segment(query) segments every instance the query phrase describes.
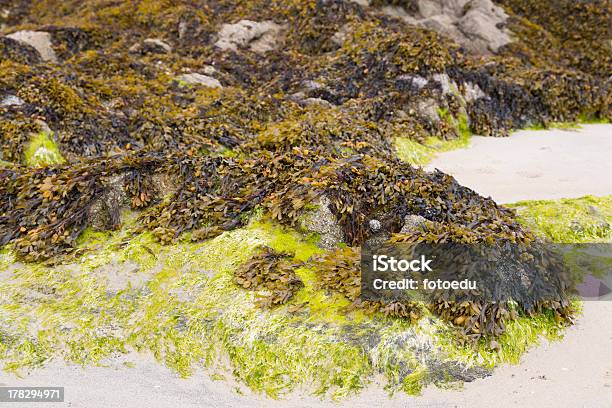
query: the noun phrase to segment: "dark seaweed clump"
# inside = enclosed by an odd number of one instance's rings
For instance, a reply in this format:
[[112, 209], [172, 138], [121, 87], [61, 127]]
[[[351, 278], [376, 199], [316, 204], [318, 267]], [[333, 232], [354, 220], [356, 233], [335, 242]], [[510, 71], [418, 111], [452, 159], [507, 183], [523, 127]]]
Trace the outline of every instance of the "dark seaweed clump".
[[246, 289], [255, 290], [265, 290], [270, 293], [259, 299], [260, 305], [267, 307], [287, 303], [299, 289], [303, 285], [302, 281], [298, 278], [295, 272], [295, 268], [299, 266], [290, 261], [291, 257], [289, 254], [278, 253], [268, 248], [264, 248], [263, 252], [256, 255], [247, 262], [236, 269], [234, 273], [236, 283]]
[[[511, 17], [510, 25], [518, 38], [495, 55], [484, 57], [471, 54], [446, 37], [381, 13], [378, 2], [367, 9], [353, 2], [337, 0], [285, 1], [185, 1], [19, 0], [4, 5], [10, 13], [0, 21], [3, 34], [25, 29], [50, 32], [57, 63], [42, 61], [33, 48], [0, 36], [0, 99], [11, 94], [24, 103], [0, 106], [0, 245], [12, 244], [19, 257], [27, 261], [57, 261], [74, 252], [76, 241], [85, 228], [114, 229], [121, 227], [120, 210], [126, 206], [140, 211], [138, 229], [151, 231], [161, 242], [170, 243], [187, 231], [198, 241], [244, 225], [252, 211], [260, 207], [285, 225], [295, 225], [309, 206], [325, 195], [350, 247], [356, 248], [369, 238], [368, 221], [376, 217], [389, 233], [399, 233], [406, 215], [420, 215], [429, 222], [421, 237], [434, 242], [509, 242], [528, 245], [535, 237], [517, 223], [512, 212], [458, 184], [452, 177], [439, 172], [428, 174], [397, 159], [392, 142], [397, 135], [419, 141], [433, 134], [446, 140], [459, 136], [458, 122], [466, 122], [473, 132], [502, 136], [515, 127], [585, 119], [605, 120], [611, 117], [608, 46], [589, 46], [608, 42], [602, 21], [608, 11], [605, 2], [567, 3], [567, 9], [518, 1], [502, 1]], [[231, 51], [215, 47], [222, 25], [245, 20], [274, 22], [282, 29], [274, 36], [272, 49], [260, 53], [244, 44]], [[24, 152], [32, 134], [41, 131], [40, 122], [45, 121], [67, 162], [61, 166], [25, 167]], [[356, 300], [352, 281], [342, 283], [335, 266], [321, 267], [325, 285]], [[223, 89], [188, 84], [179, 78], [186, 72], [206, 73], [221, 82]], [[473, 309], [486, 320], [496, 322], [504, 317], [503, 305]], [[468, 306], [438, 306], [438, 313], [458, 323]], [[148, 37], [167, 42], [169, 49], [141, 46]], [[389, 304], [389, 313], [408, 316], [414, 309]], [[567, 316], [567, 301], [542, 305]], [[253, 268], [261, 271], [263, 261], [280, 266], [265, 256], [254, 260]], [[467, 89], [480, 89], [476, 97], [468, 97]], [[572, 25], [559, 24], [570, 14]], [[413, 2], [395, 2], [410, 8]]]

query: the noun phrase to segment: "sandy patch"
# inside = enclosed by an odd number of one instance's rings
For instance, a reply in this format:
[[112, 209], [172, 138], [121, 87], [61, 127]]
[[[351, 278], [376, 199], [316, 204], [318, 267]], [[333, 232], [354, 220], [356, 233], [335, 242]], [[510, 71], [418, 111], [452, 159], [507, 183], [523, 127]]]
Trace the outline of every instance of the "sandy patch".
[[471, 188], [484, 196], [490, 196], [501, 204], [525, 200], [571, 198], [589, 195], [602, 196], [612, 194], [612, 124], [599, 124], [597, 125], [585, 125], [576, 130], [564, 130], [560, 129], [519, 131], [506, 138], [498, 138], [473, 136], [468, 148], [441, 153], [425, 168], [428, 170], [439, 169], [454, 176], [461, 184]]

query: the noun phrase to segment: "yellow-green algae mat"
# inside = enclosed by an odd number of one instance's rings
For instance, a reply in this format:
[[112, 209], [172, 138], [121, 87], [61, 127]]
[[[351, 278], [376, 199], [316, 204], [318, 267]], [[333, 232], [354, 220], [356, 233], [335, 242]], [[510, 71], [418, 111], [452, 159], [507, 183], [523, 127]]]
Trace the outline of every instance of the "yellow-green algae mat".
[[[359, 390], [380, 373], [387, 379], [387, 390], [418, 394], [423, 386], [430, 383], [446, 387], [461, 387], [461, 382], [452, 373], [452, 369], [490, 368], [501, 362], [518, 363], [521, 354], [541, 337], [556, 338], [562, 337], [562, 327], [556, 323], [552, 315], [522, 316], [508, 323], [506, 333], [500, 337], [495, 351], [484, 341], [475, 346], [461, 346], [455, 341], [454, 328], [429, 315], [412, 324], [405, 320], [344, 310], [350, 303], [339, 295], [331, 295], [316, 288], [316, 272], [303, 267], [296, 271], [305, 285], [288, 304], [271, 310], [264, 310], [256, 306], [257, 293], [239, 288], [233, 281], [233, 271], [262, 245], [293, 254], [296, 260], [302, 261], [322, 251], [316, 245], [316, 237], [308, 237], [255, 217], [246, 228], [228, 232], [210, 241], [193, 244], [187, 235], [175, 244], [167, 246], [158, 245], [148, 233], [129, 238], [128, 228], [109, 234], [87, 231], [81, 239], [82, 255], [72, 263], [51, 267], [17, 263], [8, 248], [0, 252], [0, 359], [3, 369], [19, 375], [52, 359], [59, 359], [83, 365], [102, 364], [109, 358], [132, 351], [152, 352], [157, 359], [183, 376], [190, 376], [198, 368], [206, 367], [213, 379], [223, 379], [230, 373], [253, 390], [277, 397], [298, 387], [333, 398], [338, 398]], [[523, 222], [558, 241], [591, 242], [593, 235], [576, 235], [576, 223], [568, 223], [564, 208], [571, 209], [571, 217], [602, 240], [612, 242], [612, 200], [612, 196], [598, 199], [591, 197], [574, 200], [528, 202], [516, 204]]]

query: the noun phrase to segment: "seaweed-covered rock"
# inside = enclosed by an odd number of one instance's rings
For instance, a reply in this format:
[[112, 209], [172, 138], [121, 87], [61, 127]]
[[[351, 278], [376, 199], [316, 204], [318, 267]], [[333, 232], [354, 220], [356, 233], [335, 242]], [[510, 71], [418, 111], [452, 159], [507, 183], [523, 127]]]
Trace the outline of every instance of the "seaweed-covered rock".
[[503, 46], [512, 41], [511, 32], [505, 28], [508, 17], [505, 11], [490, 0], [420, 0], [412, 3], [408, 11], [400, 6], [385, 6], [385, 12], [403, 19], [409, 23], [423, 26], [455, 40], [468, 50], [477, 54], [484, 55], [497, 52]]
[[316, 209], [308, 211], [305, 214], [302, 221], [302, 227], [309, 231], [314, 232], [320, 235], [320, 238], [318, 243], [321, 248], [328, 249], [332, 249], [336, 248], [338, 244], [344, 241], [344, 234], [334, 215], [330, 209], [331, 202], [327, 196], [322, 196], [316, 205]]

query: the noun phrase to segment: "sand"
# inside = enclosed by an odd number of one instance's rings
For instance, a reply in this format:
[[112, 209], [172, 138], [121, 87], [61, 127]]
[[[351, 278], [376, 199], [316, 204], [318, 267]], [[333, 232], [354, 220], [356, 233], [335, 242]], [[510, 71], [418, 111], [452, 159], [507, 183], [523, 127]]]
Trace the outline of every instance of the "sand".
[[555, 129], [519, 131], [506, 138], [498, 138], [474, 136], [467, 148], [442, 153], [426, 166], [427, 170], [439, 169], [452, 175], [462, 184], [485, 196], [490, 196], [499, 203], [508, 203], [525, 200], [571, 198], [589, 195], [603, 196], [612, 194], [612, 124], [600, 124], [596, 125], [583, 125], [580, 129], [570, 130]]

